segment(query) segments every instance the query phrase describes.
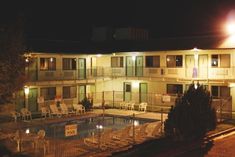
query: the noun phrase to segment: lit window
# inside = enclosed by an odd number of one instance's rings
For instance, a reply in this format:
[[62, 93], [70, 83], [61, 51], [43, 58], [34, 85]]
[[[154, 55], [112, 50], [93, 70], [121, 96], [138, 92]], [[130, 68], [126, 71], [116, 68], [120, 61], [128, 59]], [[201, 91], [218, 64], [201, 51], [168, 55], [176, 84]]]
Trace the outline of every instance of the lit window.
[[215, 54], [211, 56], [211, 66], [213, 67], [228, 68], [230, 67], [230, 54], [219, 54], [221, 55], [217, 54]]
[[56, 58], [40, 58], [40, 70], [56, 70]]
[[167, 63], [167, 67], [182, 67], [183, 63], [183, 58], [182, 60], [183, 56], [181, 55], [167, 55], [166, 61]]

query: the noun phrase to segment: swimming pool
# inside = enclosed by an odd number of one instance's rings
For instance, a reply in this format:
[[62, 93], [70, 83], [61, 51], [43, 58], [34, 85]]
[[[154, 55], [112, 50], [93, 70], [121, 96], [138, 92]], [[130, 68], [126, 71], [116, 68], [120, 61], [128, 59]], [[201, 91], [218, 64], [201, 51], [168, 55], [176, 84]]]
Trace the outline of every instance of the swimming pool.
[[[44, 129], [46, 133], [46, 137], [50, 137], [60, 139], [78, 139], [86, 137], [93, 135], [98, 134], [97, 124], [98, 125], [102, 125], [103, 129], [107, 129], [111, 128], [115, 130], [117, 130], [125, 127], [125, 126], [133, 124], [133, 120], [129, 117], [106, 116], [103, 117], [101, 116], [97, 117], [95, 117], [82, 119], [65, 122], [50, 124], [46, 124], [48, 125], [34, 127], [30, 128], [31, 132], [36, 132], [41, 129]], [[70, 124], [77, 124], [77, 136], [65, 137], [65, 125], [69, 125]], [[135, 118], [134, 122], [137, 124], [141, 124], [154, 121], [155, 120], [147, 119], [139, 119]]]

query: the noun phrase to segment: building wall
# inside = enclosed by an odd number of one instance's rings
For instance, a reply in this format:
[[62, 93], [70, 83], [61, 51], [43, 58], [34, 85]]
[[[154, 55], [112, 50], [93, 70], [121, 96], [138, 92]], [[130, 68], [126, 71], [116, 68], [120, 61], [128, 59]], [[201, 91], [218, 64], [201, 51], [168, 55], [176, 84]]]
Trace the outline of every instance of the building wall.
[[[124, 82], [130, 82], [132, 86], [132, 93], [139, 93], [139, 87], [134, 87], [134, 84], [147, 83], [148, 87], [148, 93], [159, 94], [167, 94], [167, 84], [182, 84], [185, 91], [186, 85], [191, 83], [194, 80], [199, 80], [200, 83], [208, 85], [209, 91], [213, 85], [222, 86], [230, 86], [230, 84], [235, 83], [235, 71], [234, 67], [235, 63], [235, 54], [233, 49], [223, 50], [217, 50], [201, 50], [197, 51], [189, 50], [165, 51], [134, 52], [117, 52], [108, 54], [98, 55], [63, 54], [41, 53], [33, 53], [37, 60], [37, 72], [38, 80], [34, 81], [30, 81], [26, 84], [32, 88], [38, 88], [38, 95], [40, 95], [40, 88], [45, 87], [56, 87], [56, 95], [62, 95], [62, 86], [73, 85], [77, 86], [77, 97], [66, 101], [71, 104], [78, 102], [80, 96], [79, 91], [79, 86], [86, 85], [87, 87], [87, 93], [91, 93], [90, 86], [94, 86], [95, 93], [100, 93], [96, 95], [97, 99], [103, 99], [101, 94], [104, 90], [106, 93], [106, 100], [113, 96], [113, 91], [119, 92], [123, 92]], [[80, 79], [77, 78], [78, 72], [73, 70], [74, 73], [72, 77], [68, 78], [63, 77], [65, 72], [62, 69], [62, 58], [77, 58], [75, 59], [86, 58], [86, 78]], [[208, 76], [201, 78], [192, 78], [192, 70], [187, 70], [186, 62], [186, 57], [191, 54], [194, 58], [195, 54], [202, 55], [207, 55], [208, 62], [205, 64], [208, 68], [202, 70], [208, 70]], [[143, 76], [126, 76], [126, 56], [143, 56]], [[230, 54], [230, 67], [226, 68], [217, 68], [211, 67], [212, 60], [210, 56], [214, 54]], [[56, 71], [44, 71], [40, 70], [40, 58], [44, 57], [49, 58], [56, 58]], [[167, 55], [183, 55], [182, 67], [167, 67]], [[146, 63], [145, 56], [160, 56], [160, 67], [154, 68], [145, 67]], [[115, 68], [111, 68], [111, 57], [116, 57], [119, 56], [123, 57], [123, 67]], [[235, 94], [234, 87], [230, 87], [230, 94], [232, 97], [232, 109], [235, 110]], [[118, 100], [122, 99], [122, 93], [116, 95]], [[133, 98], [137, 103], [139, 99], [137, 94]], [[159, 103], [152, 99], [156, 97], [151, 95], [151, 98], [152, 103]], [[46, 73], [52, 73], [52, 74], [46, 77]], [[200, 68], [200, 63], [196, 65]], [[91, 71], [94, 67], [95, 71]]]

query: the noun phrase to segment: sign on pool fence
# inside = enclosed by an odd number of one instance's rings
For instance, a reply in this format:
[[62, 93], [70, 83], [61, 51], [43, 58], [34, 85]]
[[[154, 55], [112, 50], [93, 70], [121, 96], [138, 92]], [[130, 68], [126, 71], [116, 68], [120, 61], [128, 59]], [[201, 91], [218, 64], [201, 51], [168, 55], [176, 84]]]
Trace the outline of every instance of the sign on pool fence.
[[70, 125], [65, 125], [65, 135], [66, 137], [70, 136], [74, 136], [77, 135], [77, 124], [68, 124]]

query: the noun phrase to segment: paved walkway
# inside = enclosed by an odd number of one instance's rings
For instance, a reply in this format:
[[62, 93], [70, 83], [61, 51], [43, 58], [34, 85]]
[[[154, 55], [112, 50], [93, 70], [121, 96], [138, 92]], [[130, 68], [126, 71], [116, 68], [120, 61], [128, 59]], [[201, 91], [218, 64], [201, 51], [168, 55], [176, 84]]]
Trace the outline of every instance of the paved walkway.
[[[167, 115], [168, 114], [164, 113], [161, 115], [161, 113], [149, 112], [144, 112], [129, 110], [113, 109], [106, 109], [104, 110], [104, 114], [116, 115], [121, 116], [133, 116], [134, 113], [135, 115], [135, 117], [142, 118], [158, 120], [161, 120], [161, 116], [162, 118], [163, 122], [167, 117]], [[93, 113], [100, 114], [102, 114], [103, 112], [103, 110], [101, 109], [97, 109], [93, 111]]]

